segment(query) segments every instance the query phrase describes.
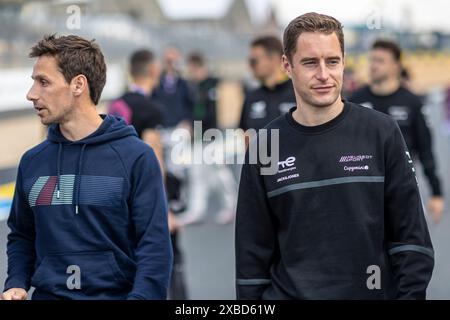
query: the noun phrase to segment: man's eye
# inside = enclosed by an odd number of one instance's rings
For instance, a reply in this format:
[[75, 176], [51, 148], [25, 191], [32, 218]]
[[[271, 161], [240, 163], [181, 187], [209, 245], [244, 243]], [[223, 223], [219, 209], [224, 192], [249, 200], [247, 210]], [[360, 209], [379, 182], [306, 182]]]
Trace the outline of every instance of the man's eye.
[[314, 61], [308, 61], [303, 64], [307, 66], [311, 66], [315, 65], [315, 62]]
[[331, 65], [337, 65], [339, 62], [339, 60], [330, 60], [329, 63]]
[[41, 85], [45, 86], [49, 84], [48, 83], [46, 80], [41, 80]]

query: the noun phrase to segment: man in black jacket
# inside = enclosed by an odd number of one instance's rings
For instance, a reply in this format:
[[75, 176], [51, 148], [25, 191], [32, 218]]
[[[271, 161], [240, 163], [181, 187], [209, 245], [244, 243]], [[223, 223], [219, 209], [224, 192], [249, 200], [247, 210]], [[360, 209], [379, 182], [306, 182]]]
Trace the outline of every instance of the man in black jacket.
[[[294, 19], [284, 32], [284, 65], [292, 80], [298, 105], [266, 126], [270, 135], [279, 135], [278, 147], [274, 142], [268, 146], [269, 150], [279, 149], [278, 171], [274, 174], [266, 174], [263, 154], [255, 164], [251, 159], [243, 166], [238, 199], [236, 229], [236, 274], [237, 296], [241, 299], [424, 299], [434, 264], [433, 250], [424, 216], [411, 158], [397, 124], [388, 116], [341, 99], [344, 65], [344, 38], [340, 22], [331, 17], [315, 13], [308, 13]], [[250, 142], [249, 153], [253, 152], [255, 143], [264, 142], [266, 137], [262, 133]]]
[[377, 40], [372, 46], [370, 54], [370, 84], [360, 89], [353, 94], [348, 100], [390, 115], [396, 120], [401, 130], [406, 143], [413, 157], [418, 156], [422, 164], [425, 174], [428, 179], [431, 188], [432, 196], [428, 202], [428, 208], [432, 218], [436, 222], [440, 221], [444, 208], [444, 201], [442, 195], [441, 184], [436, 172], [436, 164], [432, 150], [432, 140], [431, 133], [423, 112], [423, 106], [420, 98], [414, 94], [401, 84], [401, 49], [396, 43], [386, 40]]
[[189, 82], [192, 91], [194, 95], [194, 102], [193, 115], [194, 121], [201, 121], [203, 133], [208, 129], [217, 128], [217, 100], [218, 98], [217, 91], [219, 83], [219, 79], [211, 75], [208, 69], [204, 56], [199, 52], [193, 52], [188, 55], [187, 62], [188, 72], [190, 81]]
[[291, 82], [282, 68], [281, 61], [283, 53], [282, 43], [277, 37], [271, 36], [265, 36], [254, 39], [252, 43], [250, 52], [249, 63], [255, 78], [260, 82], [261, 86], [254, 90], [247, 92], [241, 113], [241, 117], [239, 127], [244, 130], [253, 129], [257, 130], [262, 128], [277, 117], [287, 112], [291, 107], [295, 105], [295, 97]]

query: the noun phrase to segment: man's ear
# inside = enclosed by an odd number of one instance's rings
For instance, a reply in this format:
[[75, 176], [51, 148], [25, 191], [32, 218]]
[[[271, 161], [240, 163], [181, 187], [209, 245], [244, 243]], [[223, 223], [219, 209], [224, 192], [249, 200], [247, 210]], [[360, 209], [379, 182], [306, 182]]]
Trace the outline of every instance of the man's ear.
[[71, 86], [73, 90], [74, 95], [78, 97], [85, 91], [88, 90], [88, 82], [86, 76], [85, 76], [81, 74], [76, 76], [71, 80]]
[[283, 68], [286, 72], [288, 74], [289, 78], [292, 78], [291, 74], [292, 70], [292, 67], [289, 61], [289, 60], [286, 55], [283, 55], [282, 58], [282, 64]]

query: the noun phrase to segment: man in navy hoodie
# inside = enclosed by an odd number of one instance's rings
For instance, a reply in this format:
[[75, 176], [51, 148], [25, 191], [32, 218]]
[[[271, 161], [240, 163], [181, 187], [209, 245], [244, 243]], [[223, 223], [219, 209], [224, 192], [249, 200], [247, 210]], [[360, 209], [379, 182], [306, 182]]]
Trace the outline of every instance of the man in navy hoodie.
[[30, 286], [35, 288], [32, 299], [165, 299], [172, 265], [172, 253], [168, 228], [166, 198], [159, 164], [152, 149], [138, 138], [135, 130], [117, 117], [100, 115], [95, 110], [106, 80], [106, 67], [103, 56], [97, 44], [74, 35], [57, 37], [53, 35], [45, 37], [31, 49], [30, 57], [37, 58], [32, 74], [33, 84], [27, 95], [43, 124], [50, 125], [47, 140], [25, 153], [19, 166], [15, 194], [8, 224], [11, 231], [8, 237], [8, 274], [2, 299], [25, 300]]

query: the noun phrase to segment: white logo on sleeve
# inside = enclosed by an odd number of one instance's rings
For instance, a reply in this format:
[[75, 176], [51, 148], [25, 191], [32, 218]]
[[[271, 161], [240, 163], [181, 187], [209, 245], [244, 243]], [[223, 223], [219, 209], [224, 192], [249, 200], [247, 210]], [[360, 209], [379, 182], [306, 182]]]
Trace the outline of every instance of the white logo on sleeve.
[[404, 121], [408, 120], [409, 116], [408, 108], [404, 106], [392, 106], [388, 109], [388, 113], [392, 116], [391, 117], [397, 121]]
[[252, 104], [251, 105], [250, 110], [249, 117], [253, 119], [263, 118], [266, 117], [267, 114], [266, 109], [266, 103], [263, 101], [259, 101]]
[[409, 151], [405, 151], [405, 155], [406, 154], [408, 158], [408, 162], [411, 166], [411, 169], [415, 178], [417, 185], [419, 185], [418, 178], [417, 178], [415, 169], [413, 164], [413, 160], [412, 159]]
[[295, 103], [291, 102], [284, 102], [280, 104], [279, 105], [279, 110], [281, 114], [284, 114], [288, 112], [291, 108], [295, 106]]
[[373, 104], [370, 102], [364, 102], [359, 104], [362, 106], [370, 109], [373, 109]]

